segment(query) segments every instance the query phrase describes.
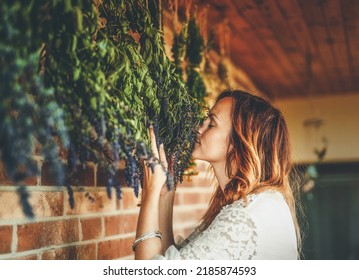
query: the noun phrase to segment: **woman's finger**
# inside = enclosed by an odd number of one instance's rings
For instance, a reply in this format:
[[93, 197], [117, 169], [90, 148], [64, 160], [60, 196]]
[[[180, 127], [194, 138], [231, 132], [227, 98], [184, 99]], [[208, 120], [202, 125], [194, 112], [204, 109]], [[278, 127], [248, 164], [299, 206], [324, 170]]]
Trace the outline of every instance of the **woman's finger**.
[[151, 149], [153, 154], [155, 158], [159, 159], [159, 155], [156, 142], [156, 137], [155, 135], [153, 126], [151, 124], [150, 129], [150, 133]]
[[163, 143], [161, 144], [160, 145], [159, 154], [159, 158], [162, 163], [167, 171], [168, 169], [168, 163], [167, 161], [165, 152]]
[[152, 162], [153, 162], [152, 158], [150, 158], [147, 160], [143, 159], [142, 161], [144, 166], [149, 167]]

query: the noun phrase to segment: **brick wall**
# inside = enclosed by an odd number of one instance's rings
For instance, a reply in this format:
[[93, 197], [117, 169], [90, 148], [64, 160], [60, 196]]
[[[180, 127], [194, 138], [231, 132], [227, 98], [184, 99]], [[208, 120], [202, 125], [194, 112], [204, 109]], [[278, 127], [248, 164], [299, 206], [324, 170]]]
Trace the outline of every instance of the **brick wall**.
[[[112, 199], [108, 199], [104, 185], [105, 179], [102, 173], [93, 165], [88, 166], [78, 174], [82, 191], [74, 187], [75, 206], [73, 210], [69, 205], [67, 192], [65, 188], [55, 186], [54, 180], [47, 165], [42, 165], [40, 176], [31, 178], [26, 181], [35, 218], [31, 219], [25, 217], [19, 204], [19, 199], [16, 186], [6, 178], [0, 162], [0, 259], [133, 259], [133, 253], [131, 247], [135, 234], [139, 209], [137, 205], [139, 201], [135, 196], [132, 189], [128, 187], [122, 188], [122, 200], [117, 200], [114, 193]], [[178, 186], [175, 202], [174, 215], [174, 225], [175, 235], [187, 236], [193, 229], [206, 209], [213, 190], [211, 186], [211, 179], [206, 176], [207, 164], [198, 160], [197, 167], [200, 172], [189, 180], [185, 178], [184, 182]], [[119, 170], [118, 175], [123, 181], [123, 170]]]

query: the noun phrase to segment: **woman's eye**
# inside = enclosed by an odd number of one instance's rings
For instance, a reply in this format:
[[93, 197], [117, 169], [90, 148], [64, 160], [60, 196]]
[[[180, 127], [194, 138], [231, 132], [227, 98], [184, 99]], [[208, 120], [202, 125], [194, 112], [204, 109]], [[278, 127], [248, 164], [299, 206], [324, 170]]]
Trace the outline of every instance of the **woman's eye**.
[[214, 127], [214, 125], [210, 123], [208, 126], [208, 128], [210, 128]]

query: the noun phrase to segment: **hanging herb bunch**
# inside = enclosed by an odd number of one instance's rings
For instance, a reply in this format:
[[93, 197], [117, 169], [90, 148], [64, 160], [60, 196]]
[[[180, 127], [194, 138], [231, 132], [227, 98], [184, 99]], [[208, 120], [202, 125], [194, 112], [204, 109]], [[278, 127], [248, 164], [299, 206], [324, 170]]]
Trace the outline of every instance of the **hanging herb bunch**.
[[204, 57], [205, 61], [204, 66], [204, 71], [205, 75], [209, 75], [213, 74], [213, 70], [211, 66], [210, 61], [209, 54], [211, 50], [214, 50], [214, 42], [216, 37], [218, 37], [214, 28], [210, 29], [204, 38], [205, 49], [204, 52]]
[[[174, 39], [172, 49], [172, 53], [177, 70], [177, 72], [186, 78], [186, 84], [189, 94], [195, 98], [204, 106], [206, 105], [204, 98], [207, 96], [206, 88], [201, 73], [200, 68], [203, 58], [203, 53], [205, 48], [204, 41], [195, 17], [192, 17], [189, 21], [185, 21], [182, 25], [181, 30], [179, 34], [174, 33]], [[185, 69], [182, 69], [182, 63], [185, 59]]]
[[222, 61], [224, 60], [221, 60], [218, 65], [217, 71], [218, 77], [221, 81], [227, 85], [228, 85], [228, 70], [226, 64]]
[[[176, 68], [165, 55], [161, 31], [152, 23], [150, 14], [144, 1], [97, 1], [92, 2], [74, 1], [54, 1], [36, 1], [26, 4], [16, 1], [1, 4], [0, 34], [4, 40], [0, 42], [1, 83], [0, 87], [1, 157], [10, 178], [15, 182], [21, 182], [27, 177], [39, 173], [32, 159], [34, 147], [40, 145], [44, 160], [50, 162], [59, 185], [66, 185], [70, 195], [70, 205], [74, 206], [72, 186], [79, 185], [74, 178], [77, 171], [89, 162], [93, 162], [105, 169], [108, 175], [107, 191], [110, 197], [114, 187], [118, 198], [122, 195], [120, 183], [114, 179], [118, 160], [126, 160], [125, 174], [128, 185], [133, 187], [137, 196], [143, 173], [141, 161], [152, 156], [149, 146], [148, 124], [154, 125], [158, 143], [163, 143], [170, 163], [168, 186], [182, 180], [183, 173], [187, 166], [196, 136], [197, 128], [205, 117], [200, 103], [188, 94], [185, 84], [179, 75], [175, 74]], [[66, 165], [58, 155], [59, 146], [67, 151]], [[141, 36], [138, 44], [129, 33], [137, 33]]]
[[176, 72], [181, 76], [183, 76], [183, 73], [182, 64], [185, 57], [186, 51], [186, 44], [188, 36], [188, 23], [184, 22], [181, 29], [180, 33], [174, 33], [173, 44], [171, 49], [174, 61], [174, 63], [176, 66]]
[[[201, 74], [200, 67], [203, 57], [203, 53], [206, 47], [198, 25], [194, 16], [189, 20], [185, 20], [182, 24], [181, 31], [178, 33], [174, 33], [173, 44], [171, 49], [174, 62], [176, 66], [176, 72], [184, 78], [186, 77], [186, 86], [189, 93], [192, 96], [200, 103], [202, 107], [207, 108], [207, 104], [205, 100], [207, 93], [206, 87]], [[191, 158], [187, 169], [184, 174], [188, 176], [199, 174], [196, 168], [196, 164]], [[186, 66], [183, 70], [183, 61]], [[188, 10], [187, 14], [189, 14]]]
[[229, 30], [228, 21], [226, 18], [222, 24], [218, 26], [219, 32], [219, 48], [220, 60], [218, 64], [217, 73], [218, 77], [223, 84], [228, 88], [229, 86], [229, 75], [227, 65], [225, 61], [225, 59], [229, 54], [230, 41]]
[[155, 99], [160, 101], [160, 110], [159, 115], [153, 115], [152, 110], [147, 111], [148, 117], [154, 121], [154, 127], [158, 142], [157, 144], [163, 143], [169, 159], [170, 170], [174, 175], [174, 185], [182, 181], [184, 171], [188, 166], [197, 134], [197, 128], [205, 117], [205, 112], [202, 107], [202, 104], [188, 93], [186, 86], [181, 77], [176, 72], [176, 67], [168, 58], [165, 54], [162, 32], [155, 28], [150, 15], [144, 7], [144, 3], [140, 1], [126, 1], [128, 19], [136, 19], [131, 26], [132, 32], [137, 32], [140, 36], [140, 53], [146, 65], [148, 65], [149, 74], [154, 83]]
[[187, 67], [187, 84], [188, 90], [192, 96], [193, 96], [198, 100], [203, 101], [206, 94], [206, 88], [202, 77], [200, 73], [200, 65], [202, 61], [204, 48], [204, 41], [201, 34], [198, 26], [196, 22], [195, 18], [190, 18], [188, 25], [188, 35], [186, 51]]
[[[132, 72], [120, 47], [114, 44], [112, 40], [104, 35], [98, 25], [99, 20], [97, 7], [91, 3], [82, 4], [82, 1], [67, 1], [63, 4], [55, 2], [52, 9], [47, 9], [47, 16], [42, 19], [42, 23], [46, 28], [43, 39], [45, 46], [45, 80], [47, 86], [55, 89], [56, 99], [66, 113], [66, 124], [71, 141], [67, 152], [67, 174], [65, 182], [70, 194], [70, 206], [74, 205], [71, 187], [79, 183], [74, 179], [77, 171], [91, 161], [97, 164], [108, 174], [107, 192], [111, 198], [113, 186], [119, 199], [121, 195], [121, 189], [120, 182], [115, 180], [116, 167], [119, 160], [124, 159], [126, 163], [126, 177], [128, 185], [133, 187], [137, 196], [140, 184], [140, 180], [134, 155], [136, 150], [138, 158], [148, 158], [150, 154], [146, 140], [146, 135], [143, 123], [139, 122], [137, 117], [143, 112], [143, 104], [138, 98], [136, 91], [130, 91], [127, 84], [139, 82], [129, 79], [127, 74]], [[122, 88], [117, 85], [122, 81], [127, 81]]]

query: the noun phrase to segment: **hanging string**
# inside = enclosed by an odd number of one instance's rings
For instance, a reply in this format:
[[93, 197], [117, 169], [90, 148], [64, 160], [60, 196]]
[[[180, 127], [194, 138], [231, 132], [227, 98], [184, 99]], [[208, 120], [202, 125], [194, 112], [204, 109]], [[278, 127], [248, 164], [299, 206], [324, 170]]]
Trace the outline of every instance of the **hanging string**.
[[174, 14], [173, 21], [174, 29], [177, 34], [179, 26], [178, 15], [178, 0], [175, 0], [174, 7], [174, 11], [173, 16]]
[[172, 26], [175, 33], [178, 34], [181, 32], [181, 25], [179, 21], [178, 10], [178, 0], [168, 0], [168, 8], [171, 14], [172, 18]]
[[163, 10], [161, 9], [163, 9], [162, 4], [162, 0], [158, 0], [158, 6], [159, 22], [159, 27], [162, 32], [163, 30], [163, 21], [162, 14]]
[[208, 30], [207, 32], [208, 26], [207, 28], [208, 21], [207, 23], [208, 10], [207, 6], [202, 9], [202, 10], [198, 12], [197, 23], [201, 34], [205, 45], [207, 44], [208, 40]]
[[224, 39], [224, 45], [225, 57], [230, 58], [230, 33], [229, 20], [227, 19], [225, 19], [224, 24], [224, 35], [223, 33]]
[[188, 23], [190, 16], [190, 12], [192, 4], [192, 0], [186, 0], [185, 3], [185, 11], [186, 23]]
[[223, 57], [224, 57], [225, 53], [224, 38], [224, 24], [223, 22], [218, 25], [218, 36], [219, 44], [220, 56]]
[[225, 19], [223, 22], [218, 25], [218, 32], [219, 44], [220, 54], [222, 58], [224, 58], [229, 57], [230, 53], [230, 30], [229, 23], [228, 19]]

